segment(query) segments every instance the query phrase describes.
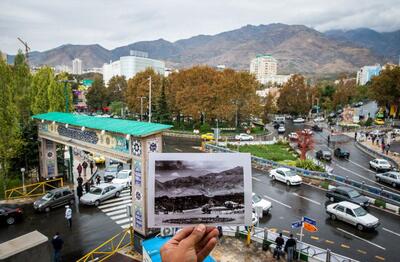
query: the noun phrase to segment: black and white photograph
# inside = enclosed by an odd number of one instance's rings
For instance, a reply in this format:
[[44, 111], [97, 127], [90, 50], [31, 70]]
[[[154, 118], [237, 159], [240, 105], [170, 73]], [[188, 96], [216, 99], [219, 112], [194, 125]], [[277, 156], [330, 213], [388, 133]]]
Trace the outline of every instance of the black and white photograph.
[[209, 225], [251, 225], [251, 159], [249, 154], [213, 153], [206, 154], [200, 153], [155, 153], [149, 155], [148, 204], [148, 222], [150, 227], [182, 226], [193, 225], [201, 223]]

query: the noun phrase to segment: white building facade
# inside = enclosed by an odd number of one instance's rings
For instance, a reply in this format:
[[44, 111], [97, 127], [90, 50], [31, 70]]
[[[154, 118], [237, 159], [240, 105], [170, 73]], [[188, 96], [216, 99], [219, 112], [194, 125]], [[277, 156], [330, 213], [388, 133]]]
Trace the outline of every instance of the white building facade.
[[360, 69], [357, 73], [357, 77], [356, 81], [358, 85], [364, 85], [368, 83], [372, 78], [373, 77], [379, 75], [382, 68], [379, 64], [375, 64], [377, 65], [369, 66], [365, 66]]
[[265, 84], [269, 83], [277, 85], [282, 85], [288, 81], [291, 75], [277, 75], [277, 60], [270, 55], [257, 55], [256, 58], [252, 59], [250, 65], [250, 73], [254, 74], [256, 78], [260, 83]]
[[75, 74], [79, 75], [82, 74], [82, 60], [78, 59], [80, 58], [75, 58], [72, 62], [72, 73]]
[[142, 56], [136, 56], [139, 54], [130, 52], [135, 55], [126, 56], [122, 56], [119, 60], [112, 62], [103, 65], [103, 79], [105, 84], [107, 85], [110, 79], [114, 76], [125, 76], [126, 79], [132, 78], [134, 76], [139, 72], [146, 70], [148, 68], [152, 68], [156, 72], [164, 76], [165, 70], [165, 62], [163, 61], [148, 58], [143, 52], [140, 52]]

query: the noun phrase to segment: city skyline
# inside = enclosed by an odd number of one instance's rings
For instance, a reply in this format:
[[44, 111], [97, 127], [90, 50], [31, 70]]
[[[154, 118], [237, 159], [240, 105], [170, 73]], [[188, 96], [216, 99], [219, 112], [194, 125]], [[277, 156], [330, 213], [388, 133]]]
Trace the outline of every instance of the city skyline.
[[[62, 3], [27, 1], [23, 3], [17, 3], [10, 1], [2, 1], [0, 11], [2, 24], [7, 26], [0, 26], [0, 50], [13, 55], [21, 47], [15, 37], [21, 37], [30, 44], [32, 50], [42, 51], [59, 46], [66, 43], [77, 44], [89, 44], [98, 43], [107, 48], [114, 48], [121, 45], [139, 41], [152, 40], [161, 38], [171, 41], [187, 38], [200, 34], [213, 34], [238, 28], [247, 24], [257, 25], [274, 23], [301, 24], [323, 31], [334, 29], [351, 29], [366, 27], [379, 31], [392, 31], [400, 29], [400, 21], [396, 19], [400, 11], [400, 3], [396, 1], [385, 1], [385, 3], [366, 1], [361, 7], [357, 1], [337, 1], [329, 3], [308, 0], [300, 3], [296, 1], [281, 1], [277, 3], [265, 3], [261, 1], [254, 1], [250, 3], [229, 3], [225, 1], [212, 2], [178, 1], [169, 2], [167, 6], [158, 1], [135, 3], [127, 1], [112, 2], [72, 1]], [[79, 12], [69, 12], [69, 10], [79, 10]], [[42, 41], [44, 34], [47, 41]], [[175, 8], [178, 4], [181, 8]]]

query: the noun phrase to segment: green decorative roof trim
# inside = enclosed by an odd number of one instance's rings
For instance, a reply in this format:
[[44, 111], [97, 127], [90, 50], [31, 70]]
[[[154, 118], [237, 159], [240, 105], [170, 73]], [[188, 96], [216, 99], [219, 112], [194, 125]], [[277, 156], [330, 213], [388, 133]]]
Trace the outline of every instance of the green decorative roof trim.
[[171, 128], [173, 126], [169, 125], [128, 120], [109, 118], [105, 118], [82, 115], [69, 113], [55, 112], [50, 112], [48, 113], [33, 115], [33, 119], [49, 121], [54, 121], [58, 123], [67, 124], [75, 126], [101, 130], [118, 133], [127, 134], [134, 136], [143, 137]]

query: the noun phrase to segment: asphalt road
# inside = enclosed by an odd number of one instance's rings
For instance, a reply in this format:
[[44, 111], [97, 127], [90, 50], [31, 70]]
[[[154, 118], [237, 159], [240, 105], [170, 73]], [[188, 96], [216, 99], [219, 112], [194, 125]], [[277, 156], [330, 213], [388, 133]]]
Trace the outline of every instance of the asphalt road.
[[[376, 231], [359, 232], [356, 228], [339, 221], [331, 221], [325, 212], [325, 206], [328, 202], [324, 191], [318, 188], [304, 184], [300, 186], [289, 187], [282, 183], [278, 182], [273, 182], [265, 172], [253, 169], [253, 191], [267, 200], [271, 202], [273, 206], [271, 214], [264, 217], [260, 220], [260, 226], [283, 232], [287, 236], [291, 231], [295, 234], [299, 234], [299, 230], [292, 231], [291, 224], [305, 216], [311, 217], [317, 221], [318, 232], [314, 233], [304, 232], [304, 236], [303, 240], [308, 243], [323, 248], [328, 248], [334, 252], [361, 261], [398, 261], [398, 257], [400, 253], [397, 242], [400, 241], [400, 216], [383, 211], [374, 207], [370, 207], [368, 211], [372, 214], [380, 219], [381, 224]], [[164, 137], [165, 146], [164, 149], [168, 152], [196, 152], [200, 142], [187, 139]], [[355, 148], [351, 139], [346, 139], [347, 143], [341, 144], [347, 149], [351, 149], [351, 161], [355, 156], [356, 160], [361, 162], [369, 158], [364, 153], [360, 152]], [[351, 172], [365, 174], [367, 171], [363, 168], [348, 161], [339, 164], [349, 169], [348, 173], [349, 177], [362, 179]], [[322, 146], [324, 134], [316, 134], [316, 148]], [[303, 126], [293, 127], [287, 125], [287, 133], [298, 128], [303, 128]], [[339, 167], [335, 166], [334, 171]]]

